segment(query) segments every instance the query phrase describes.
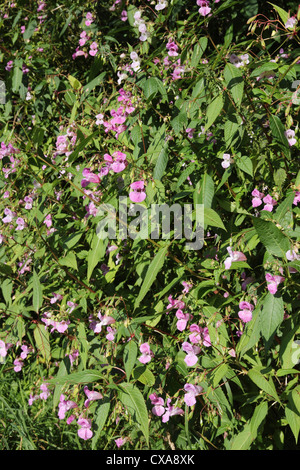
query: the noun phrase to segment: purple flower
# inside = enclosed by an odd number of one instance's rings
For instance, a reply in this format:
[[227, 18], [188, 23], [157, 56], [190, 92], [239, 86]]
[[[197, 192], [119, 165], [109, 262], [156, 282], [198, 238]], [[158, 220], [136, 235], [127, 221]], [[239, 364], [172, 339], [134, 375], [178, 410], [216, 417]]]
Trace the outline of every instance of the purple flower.
[[129, 194], [129, 197], [132, 202], [140, 202], [144, 201], [146, 197], [146, 193], [144, 190], [144, 181], [140, 180], [133, 183], [130, 186], [132, 190]]
[[283, 276], [277, 275], [271, 275], [270, 273], [266, 273], [265, 278], [267, 282], [267, 287], [270, 293], [274, 295], [275, 293], [276, 295], [278, 285], [282, 282], [283, 282], [285, 278]]
[[238, 313], [239, 318], [245, 323], [246, 323], [252, 320], [252, 311], [254, 310], [254, 306], [248, 302], [244, 301], [241, 301], [239, 304], [240, 311]]
[[237, 251], [232, 251], [231, 247], [227, 247], [227, 250], [230, 256], [227, 258], [226, 259], [224, 263], [226, 271], [228, 269], [230, 269], [232, 262], [239, 261], [246, 261], [247, 259], [245, 255], [241, 252]]
[[153, 353], [151, 352], [150, 347], [148, 343], [143, 343], [140, 347], [140, 351], [142, 354], [138, 359], [142, 364], [146, 364], [146, 363], [150, 362], [151, 358], [153, 357]]
[[184, 388], [185, 392], [184, 401], [187, 405], [188, 406], [192, 406], [196, 403], [196, 399], [195, 397], [201, 393], [203, 389], [203, 387], [195, 385], [189, 384], [188, 383], [184, 385]]

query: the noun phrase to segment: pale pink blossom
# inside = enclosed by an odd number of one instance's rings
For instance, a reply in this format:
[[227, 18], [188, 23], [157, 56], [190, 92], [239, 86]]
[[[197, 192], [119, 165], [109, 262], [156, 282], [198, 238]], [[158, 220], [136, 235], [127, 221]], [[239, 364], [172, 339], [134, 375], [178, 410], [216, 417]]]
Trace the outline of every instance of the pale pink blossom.
[[146, 197], [146, 193], [144, 190], [144, 181], [140, 180], [133, 183], [130, 186], [132, 190], [129, 194], [129, 197], [132, 202], [140, 202], [144, 201]]
[[227, 247], [227, 250], [230, 256], [227, 258], [226, 259], [224, 263], [226, 271], [228, 269], [230, 269], [232, 262], [241, 261], [246, 261], [247, 259], [245, 255], [241, 252], [232, 250], [231, 247]]
[[86, 440], [90, 439], [93, 435], [93, 433], [91, 430], [91, 420], [89, 419], [79, 418], [77, 422], [77, 423], [80, 427], [80, 429], [78, 431], [78, 436], [83, 439]]
[[283, 282], [285, 278], [283, 276], [277, 275], [271, 275], [270, 273], [266, 273], [265, 278], [267, 282], [267, 287], [269, 292], [274, 295], [277, 291], [278, 285]]
[[151, 358], [153, 357], [153, 353], [150, 349], [150, 347], [148, 343], [142, 343], [140, 347], [140, 351], [142, 354], [138, 359], [142, 364], [146, 364], [146, 363], [150, 362]]
[[241, 301], [239, 304], [240, 311], [238, 313], [239, 318], [245, 323], [246, 323], [252, 320], [252, 311], [254, 310], [254, 306], [248, 302], [244, 301]]
[[184, 398], [184, 402], [188, 405], [186, 406], [191, 406], [195, 405], [196, 401], [196, 396], [197, 396], [203, 391], [203, 387], [195, 385], [189, 384], [188, 383], [184, 385], [184, 391], [186, 392]]

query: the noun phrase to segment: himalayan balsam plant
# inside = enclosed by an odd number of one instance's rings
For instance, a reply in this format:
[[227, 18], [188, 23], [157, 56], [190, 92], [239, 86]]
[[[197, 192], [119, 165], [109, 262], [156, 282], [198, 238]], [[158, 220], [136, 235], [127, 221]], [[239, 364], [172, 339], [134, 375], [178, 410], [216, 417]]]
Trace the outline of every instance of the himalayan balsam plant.
[[154, 0], [64, 1], [59, 5], [52, 0], [5, 2], [0, 5], [0, 192], [0, 421], [6, 425], [0, 432], [2, 449], [205, 450], [287, 450], [299, 447], [300, 415], [299, 226], [300, 180], [299, 164], [300, 10], [295, 2], [245, 2], [230, 0]]

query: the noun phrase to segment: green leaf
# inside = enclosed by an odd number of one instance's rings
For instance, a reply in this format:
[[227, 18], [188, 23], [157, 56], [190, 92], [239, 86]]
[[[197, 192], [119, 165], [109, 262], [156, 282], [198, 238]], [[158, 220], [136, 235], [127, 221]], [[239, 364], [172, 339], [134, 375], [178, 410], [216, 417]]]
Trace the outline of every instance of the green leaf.
[[135, 380], [137, 380], [145, 385], [149, 386], [153, 386], [155, 382], [155, 378], [152, 372], [145, 366], [141, 366], [136, 368], [133, 370], [133, 376]]
[[253, 440], [257, 438], [258, 430], [263, 421], [266, 417], [268, 412], [268, 405], [267, 401], [263, 401], [263, 402], [256, 406], [256, 407], [250, 421], [251, 432]]
[[56, 385], [72, 384], [91, 383], [100, 381], [104, 377], [102, 373], [98, 371], [94, 370], [87, 370], [89, 369], [79, 372], [75, 372], [67, 375], [61, 376], [56, 376], [55, 378], [47, 380], [48, 381], [46, 382], [58, 384]]
[[132, 416], [133, 419], [138, 426], [141, 430], [145, 438], [148, 446], [149, 444], [149, 436], [148, 413], [147, 408], [143, 396], [137, 387], [129, 383], [119, 385], [118, 389], [118, 395], [120, 400], [124, 406]]
[[300, 429], [300, 387], [299, 385], [289, 393], [288, 398], [288, 402], [285, 409], [285, 414], [286, 418], [295, 438], [296, 443], [297, 445]]
[[223, 108], [223, 96], [224, 95], [220, 94], [209, 104], [206, 110], [206, 122], [204, 132], [206, 132], [211, 126], [215, 121], [220, 114]]
[[124, 349], [123, 356], [124, 367], [125, 369], [126, 375], [128, 382], [130, 379], [131, 373], [136, 361], [138, 350], [137, 345], [134, 341], [130, 340], [126, 345]]
[[72, 75], [68, 75], [68, 80], [70, 83], [73, 89], [77, 90], [81, 88], [82, 86], [80, 82], [74, 77]]
[[238, 435], [234, 436], [234, 437], [231, 443], [230, 450], [247, 450], [250, 448], [253, 438], [252, 440], [252, 435], [251, 428], [250, 424], [246, 424], [243, 429]]
[[164, 145], [161, 150], [157, 158], [156, 164], [153, 173], [153, 179], [157, 180], [161, 180], [161, 179], [165, 172], [167, 166], [168, 160], [168, 146]]
[[144, 94], [146, 99], [147, 100], [151, 98], [152, 99], [154, 98], [158, 91], [158, 86], [157, 81], [155, 77], [149, 77], [143, 85]]
[[227, 63], [224, 70], [224, 77], [226, 86], [228, 90], [232, 96], [235, 103], [239, 108], [242, 101], [244, 87], [244, 83], [243, 76], [240, 70], [232, 64]]
[[43, 303], [43, 295], [42, 286], [40, 282], [39, 278], [35, 270], [33, 272], [33, 296], [32, 303], [34, 311], [38, 313], [38, 312], [41, 307]]
[[64, 266], [69, 267], [75, 270], [78, 270], [78, 268], [76, 256], [74, 252], [72, 251], [68, 253], [67, 254], [65, 257], [59, 259], [59, 263]]
[[261, 329], [261, 333], [265, 343], [266, 348], [268, 349], [272, 341], [276, 331], [279, 326], [282, 322], [284, 317], [284, 306], [282, 298], [272, 294], [268, 293], [265, 298], [262, 304], [262, 310], [260, 318]]
[[[279, 117], [275, 115], [269, 115], [270, 129], [272, 133], [272, 134], [277, 141], [281, 144], [282, 144], [285, 149], [289, 151], [289, 146], [288, 139], [284, 136], [285, 129]], [[287, 154], [284, 155], [288, 156]]]
[[253, 166], [252, 162], [250, 158], [246, 156], [242, 156], [241, 158], [237, 158], [236, 161], [236, 165], [243, 171], [251, 176], [253, 176]]
[[[70, 361], [68, 357], [65, 357], [60, 363], [59, 368], [57, 373], [57, 377], [61, 378], [69, 374], [70, 370]], [[53, 406], [55, 409], [60, 400], [60, 396], [63, 388], [63, 384], [59, 385], [56, 385], [53, 395]]]
[[88, 253], [87, 261], [88, 265], [87, 276], [88, 283], [95, 267], [104, 257], [106, 249], [106, 246], [103, 239], [102, 239], [96, 235], [95, 235], [93, 239], [91, 248]]
[[211, 208], [214, 196], [214, 183], [213, 179], [208, 173], [204, 173], [204, 174], [201, 179], [200, 182], [198, 182], [194, 191], [193, 198], [194, 206], [197, 204], [204, 204], [204, 207]]
[[226, 229], [218, 213], [212, 209], [207, 207], [204, 207], [204, 223], [208, 226], [217, 227], [222, 229], [226, 231]]
[[208, 42], [208, 38], [205, 36], [204, 36], [200, 38], [199, 41], [194, 47], [191, 59], [190, 65], [192, 68], [196, 68], [201, 58], [207, 47]]
[[251, 380], [262, 390], [269, 395], [279, 402], [280, 402], [280, 400], [278, 396], [273, 382], [271, 378], [270, 377], [270, 381], [267, 380], [258, 369], [254, 368], [253, 368], [249, 370], [248, 375]]
[[34, 330], [34, 336], [37, 349], [37, 353], [43, 354], [42, 355], [47, 362], [49, 362], [51, 358], [51, 350], [49, 340], [49, 334], [47, 329], [45, 329], [45, 325], [43, 324], [38, 324]]
[[135, 310], [139, 306], [141, 302], [150, 289], [157, 276], [158, 272], [160, 271], [163, 266], [168, 250], [169, 245], [160, 248], [152, 261], [149, 266], [145, 277], [138, 296], [135, 301], [134, 308]]
[[107, 418], [109, 414], [110, 406], [111, 402], [110, 397], [106, 397], [102, 400], [99, 400], [99, 401], [94, 417], [93, 422], [95, 430], [92, 439], [92, 450], [95, 450], [95, 447], [100, 436], [100, 434], [107, 420]]
[[281, 258], [285, 257], [285, 253], [290, 249], [290, 244], [288, 238], [276, 227], [274, 223], [270, 221], [266, 221], [262, 219], [257, 217], [252, 217], [253, 224], [260, 240], [265, 247], [267, 251], [273, 255]]

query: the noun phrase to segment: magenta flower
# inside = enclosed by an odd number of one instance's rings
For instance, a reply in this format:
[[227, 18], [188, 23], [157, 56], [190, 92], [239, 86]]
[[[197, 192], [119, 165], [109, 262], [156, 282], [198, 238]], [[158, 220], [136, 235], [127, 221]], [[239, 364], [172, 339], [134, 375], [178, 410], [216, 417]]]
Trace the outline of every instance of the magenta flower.
[[121, 18], [120, 18], [123, 22], [127, 21], [128, 17], [127, 11], [125, 10], [124, 9], [121, 13]]
[[253, 207], [257, 207], [262, 204], [262, 199], [264, 196], [264, 194], [260, 192], [256, 189], [254, 189], [251, 194], [252, 194], [253, 198], [252, 201], [252, 205]]
[[201, 350], [201, 349], [199, 346], [193, 345], [187, 342], [183, 342], [182, 347], [183, 351], [187, 353], [187, 354], [184, 360], [187, 365], [187, 366], [191, 367], [195, 365], [197, 363], [198, 359], [197, 354], [199, 354]]
[[16, 220], [17, 225], [16, 230], [23, 230], [26, 225], [24, 219], [20, 217], [19, 216]]
[[86, 385], [84, 388], [84, 392], [87, 397], [87, 399], [84, 403], [85, 407], [87, 407], [91, 401], [98, 400], [103, 398], [103, 396], [100, 392], [94, 391], [90, 391]]
[[289, 146], [292, 146], [296, 144], [297, 142], [296, 138], [295, 137], [295, 131], [291, 130], [293, 129], [288, 129], [288, 130], [284, 132], [284, 134], [288, 140]]
[[52, 226], [52, 218], [51, 214], [48, 214], [45, 218], [43, 223], [49, 228]]
[[146, 193], [144, 190], [144, 181], [140, 180], [133, 183], [130, 186], [132, 190], [129, 194], [129, 197], [132, 202], [140, 202], [144, 201], [146, 197]]
[[178, 56], [178, 47], [174, 41], [172, 41], [167, 43], [166, 47], [168, 51], [168, 55], [173, 57]]
[[149, 399], [151, 400], [151, 404], [154, 405], [152, 409], [152, 413], [156, 416], [161, 416], [163, 415], [165, 411], [164, 402], [163, 398], [157, 396], [156, 393], [154, 393], [149, 395]]
[[14, 371], [17, 372], [21, 371], [24, 364], [23, 361], [22, 361], [18, 358], [16, 358], [13, 363], [15, 367], [14, 366]]
[[89, 419], [79, 418], [77, 422], [77, 423], [80, 427], [80, 429], [78, 431], [78, 436], [83, 439], [85, 440], [90, 439], [93, 435], [93, 433], [90, 428], [91, 428], [91, 420]]
[[252, 311], [254, 310], [254, 306], [248, 302], [244, 301], [241, 301], [239, 304], [240, 311], [238, 313], [239, 318], [245, 323], [246, 323], [252, 320]]
[[143, 343], [140, 347], [140, 352], [143, 354], [137, 359], [143, 364], [145, 364], [149, 362], [153, 356], [153, 354], [148, 343]]
[[189, 384], [188, 383], [184, 385], [185, 394], [184, 398], [184, 402], [188, 405], [186, 406], [192, 406], [196, 403], [196, 399], [195, 397], [199, 395], [202, 392], [203, 388], [203, 387], [195, 385]]
[[227, 250], [230, 256], [227, 258], [226, 259], [224, 263], [226, 271], [228, 269], [230, 269], [232, 262], [239, 261], [246, 261], [247, 259], [245, 255], [241, 252], [237, 251], [232, 251], [231, 247], [227, 247]]
[[124, 439], [121, 437], [117, 439], [115, 439], [115, 442], [118, 448], [125, 444], [126, 443], [126, 439]]
[[269, 194], [263, 198], [263, 201], [265, 204], [263, 208], [263, 210], [265, 210], [269, 212], [272, 212], [274, 205], [278, 204], [277, 203], [276, 199], [275, 201]]
[[176, 312], [176, 316], [178, 320], [176, 325], [178, 330], [180, 331], [184, 331], [187, 325], [188, 320], [193, 317], [190, 314], [186, 313], [185, 313], [180, 309], [179, 308]]
[[60, 402], [58, 405], [59, 409], [58, 414], [59, 419], [64, 419], [67, 411], [71, 410], [69, 409], [77, 408], [77, 404], [74, 401], [70, 400], [65, 400], [65, 397], [62, 393], [60, 396]]
[[7, 344], [2, 340], [0, 340], [0, 356], [4, 358], [5, 357], [6, 357], [8, 349], [13, 346], [12, 345], [11, 343], [7, 343]]
[[165, 409], [165, 412], [162, 417], [162, 422], [164, 423], [168, 422], [170, 417], [172, 416], [179, 415], [183, 415], [184, 413], [184, 411], [180, 408], [176, 407], [173, 405], [171, 405], [171, 400], [169, 397], [167, 400], [167, 405]]
[[41, 384], [40, 388], [41, 392], [39, 395], [39, 398], [43, 400], [47, 400], [47, 399], [50, 395], [50, 390], [49, 392], [47, 384]]
[[201, 14], [200, 15], [204, 16], [208, 15], [211, 11], [211, 8], [209, 6], [209, 1], [205, 0], [197, 0], [197, 5], [200, 6], [199, 10], [197, 11]]
[[100, 310], [97, 315], [98, 319], [99, 317], [100, 322], [98, 322], [92, 319], [92, 316], [90, 319], [90, 330], [91, 328], [94, 332], [95, 333], [100, 333], [102, 329], [103, 326], [109, 325], [115, 323], [115, 319], [113, 317], [106, 315], [101, 315]]
[[285, 278], [283, 276], [277, 275], [271, 275], [270, 273], [266, 273], [265, 278], [267, 282], [267, 287], [270, 293], [274, 295], [277, 291], [278, 285], [282, 282], [283, 282]]
[[82, 187], [86, 187], [89, 183], [100, 183], [100, 179], [99, 176], [90, 171], [88, 168], [85, 168], [82, 172], [83, 178], [81, 181], [81, 185]]

